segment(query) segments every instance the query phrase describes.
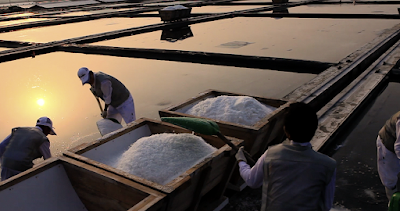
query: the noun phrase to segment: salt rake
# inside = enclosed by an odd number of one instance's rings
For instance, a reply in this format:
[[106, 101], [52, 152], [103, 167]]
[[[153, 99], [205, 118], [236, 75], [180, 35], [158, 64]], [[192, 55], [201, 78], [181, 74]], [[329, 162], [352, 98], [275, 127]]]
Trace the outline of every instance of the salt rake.
[[[193, 131], [200, 134], [209, 135], [216, 135], [232, 148], [236, 153], [240, 149], [235, 145], [229, 140], [220, 132], [219, 127], [215, 122], [208, 120], [196, 118], [186, 117], [161, 117], [162, 122], [167, 122]], [[252, 166], [256, 163], [255, 162], [249, 153], [245, 151], [243, 151], [248, 163]]]

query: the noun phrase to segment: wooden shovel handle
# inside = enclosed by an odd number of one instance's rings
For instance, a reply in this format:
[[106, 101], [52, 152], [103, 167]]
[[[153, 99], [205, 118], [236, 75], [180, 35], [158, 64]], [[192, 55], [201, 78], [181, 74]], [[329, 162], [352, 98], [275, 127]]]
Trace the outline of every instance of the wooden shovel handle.
[[[232, 148], [235, 152], [236, 153], [238, 152], [239, 148], [235, 145], [222, 134], [221, 133], [217, 133], [216, 135]], [[247, 160], [247, 163], [252, 166], [256, 165], [255, 164], [255, 162], [252, 157], [247, 151], [243, 150], [245, 156]]]

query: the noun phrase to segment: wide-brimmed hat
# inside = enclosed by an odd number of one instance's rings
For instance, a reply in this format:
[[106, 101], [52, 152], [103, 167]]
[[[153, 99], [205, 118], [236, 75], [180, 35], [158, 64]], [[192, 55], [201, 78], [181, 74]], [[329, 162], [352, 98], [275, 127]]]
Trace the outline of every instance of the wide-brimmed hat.
[[83, 67], [79, 69], [78, 72], [78, 76], [82, 82], [82, 85], [84, 85], [84, 84], [89, 82], [90, 78], [89, 76], [90, 70], [88, 68], [84, 67]]
[[53, 128], [53, 124], [50, 118], [46, 117], [40, 117], [37, 121], [36, 126], [40, 125], [49, 127], [51, 130], [50, 135], [56, 135], [56, 134]]

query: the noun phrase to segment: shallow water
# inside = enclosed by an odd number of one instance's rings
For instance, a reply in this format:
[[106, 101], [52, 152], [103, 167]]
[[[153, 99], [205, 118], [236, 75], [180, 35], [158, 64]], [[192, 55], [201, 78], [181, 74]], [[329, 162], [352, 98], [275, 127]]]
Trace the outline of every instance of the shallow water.
[[28, 18], [26, 19], [21, 19], [17, 20], [7, 21], [0, 22], [0, 26], [7, 26], [21, 24], [31, 23], [44, 21], [46, 20], [50, 20], [46, 18]]
[[359, 117], [358, 121], [354, 121], [351, 128], [348, 128], [349, 134], [345, 137], [338, 138], [343, 142], [338, 144], [341, 146], [337, 152], [333, 154], [333, 158], [337, 160], [337, 177], [335, 199], [335, 204], [343, 206], [351, 210], [387, 210], [388, 201], [385, 194], [385, 190], [378, 176], [377, 167], [376, 139], [379, 131], [386, 121], [392, 115], [400, 109], [400, 103], [398, 100], [400, 85], [399, 83], [390, 83], [375, 101], [371, 103]]
[[192, 13], [221, 13], [232, 12], [241, 10], [245, 10], [259, 8], [263, 6], [238, 6], [230, 5], [228, 6], [211, 6], [193, 7], [192, 9]]
[[397, 8], [400, 6], [394, 4], [392, 5], [384, 4], [386, 5], [371, 5], [373, 4], [368, 5], [354, 4], [356, 5], [350, 4], [340, 4], [336, 5], [307, 5], [289, 8], [289, 13], [333, 13], [356, 14], [398, 14]]
[[[162, 31], [158, 31], [94, 43], [91, 45], [100, 45], [120, 47], [147, 48], [210, 52], [256, 56], [276, 57], [296, 59], [313, 60], [327, 62], [337, 62], [372, 40], [386, 29], [394, 26], [398, 24], [398, 20], [356, 20], [312, 19], [297, 19], [289, 18], [285, 19], [263, 18], [248, 18], [238, 17], [236, 18], [226, 19], [215, 21], [190, 25], [190, 29], [193, 36], [176, 42], [169, 42], [161, 39]], [[234, 45], [240, 43], [246, 45]]]
[[100, 19], [88, 21], [58, 25], [43, 27], [21, 30], [4, 33], [0, 33], [0, 40], [24, 41], [25, 42], [49, 42], [62, 40], [94, 34], [129, 28], [137, 27], [152, 24], [161, 23], [160, 18], [106, 18], [104, 19]]
[[132, 10], [132, 8], [126, 8], [122, 9], [104, 9], [100, 10], [86, 11], [68, 12], [66, 13], [53, 15], [56, 16], [64, 17], [73, 16], [80, 16], [96, 14], [106, 13], [111, 12], [124, 11], [128, 10]]

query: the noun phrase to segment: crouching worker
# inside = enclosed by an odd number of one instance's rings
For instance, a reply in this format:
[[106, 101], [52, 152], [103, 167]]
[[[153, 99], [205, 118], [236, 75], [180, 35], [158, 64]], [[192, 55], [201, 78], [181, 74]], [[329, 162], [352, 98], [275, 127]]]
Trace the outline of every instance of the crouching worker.
[[3, 140], [0, 144], [1, 172], [1, 181], [5, 180], [26, 170], [33, 167], [33, 160], [43, 157], [45, 159], [51, 158], [50, 147], [50, 143], [47, 137], [48, 134], [52, 135], [56, 135], [53, 129], [52, 125], [52, 121], [47, 117], [42, 117], [38, 119], [35, 127], [17, 127], [12, 129], [12, 133]]
[[314, 135], [318, 125], [318, 118], [313, 108], [306, 104], [302, 103], [294, 103], [289, 106], [284, 118], [284, 130], [288, 140], [280, 144], [269, 147], [252, 168], [246, 163], [246, 159], [243, 153], [243, 147], [239, 149], [236, 158], [238, 161], [240, 174], [249, 187], [256, 188], [263, 186], [262, 195], [262, 211], [294, 211], [327, 211], [331, 209], [333, 203], [336, 175], [336, 161], [328, 156], [320, 153], [313, 150], [310, 141]]

